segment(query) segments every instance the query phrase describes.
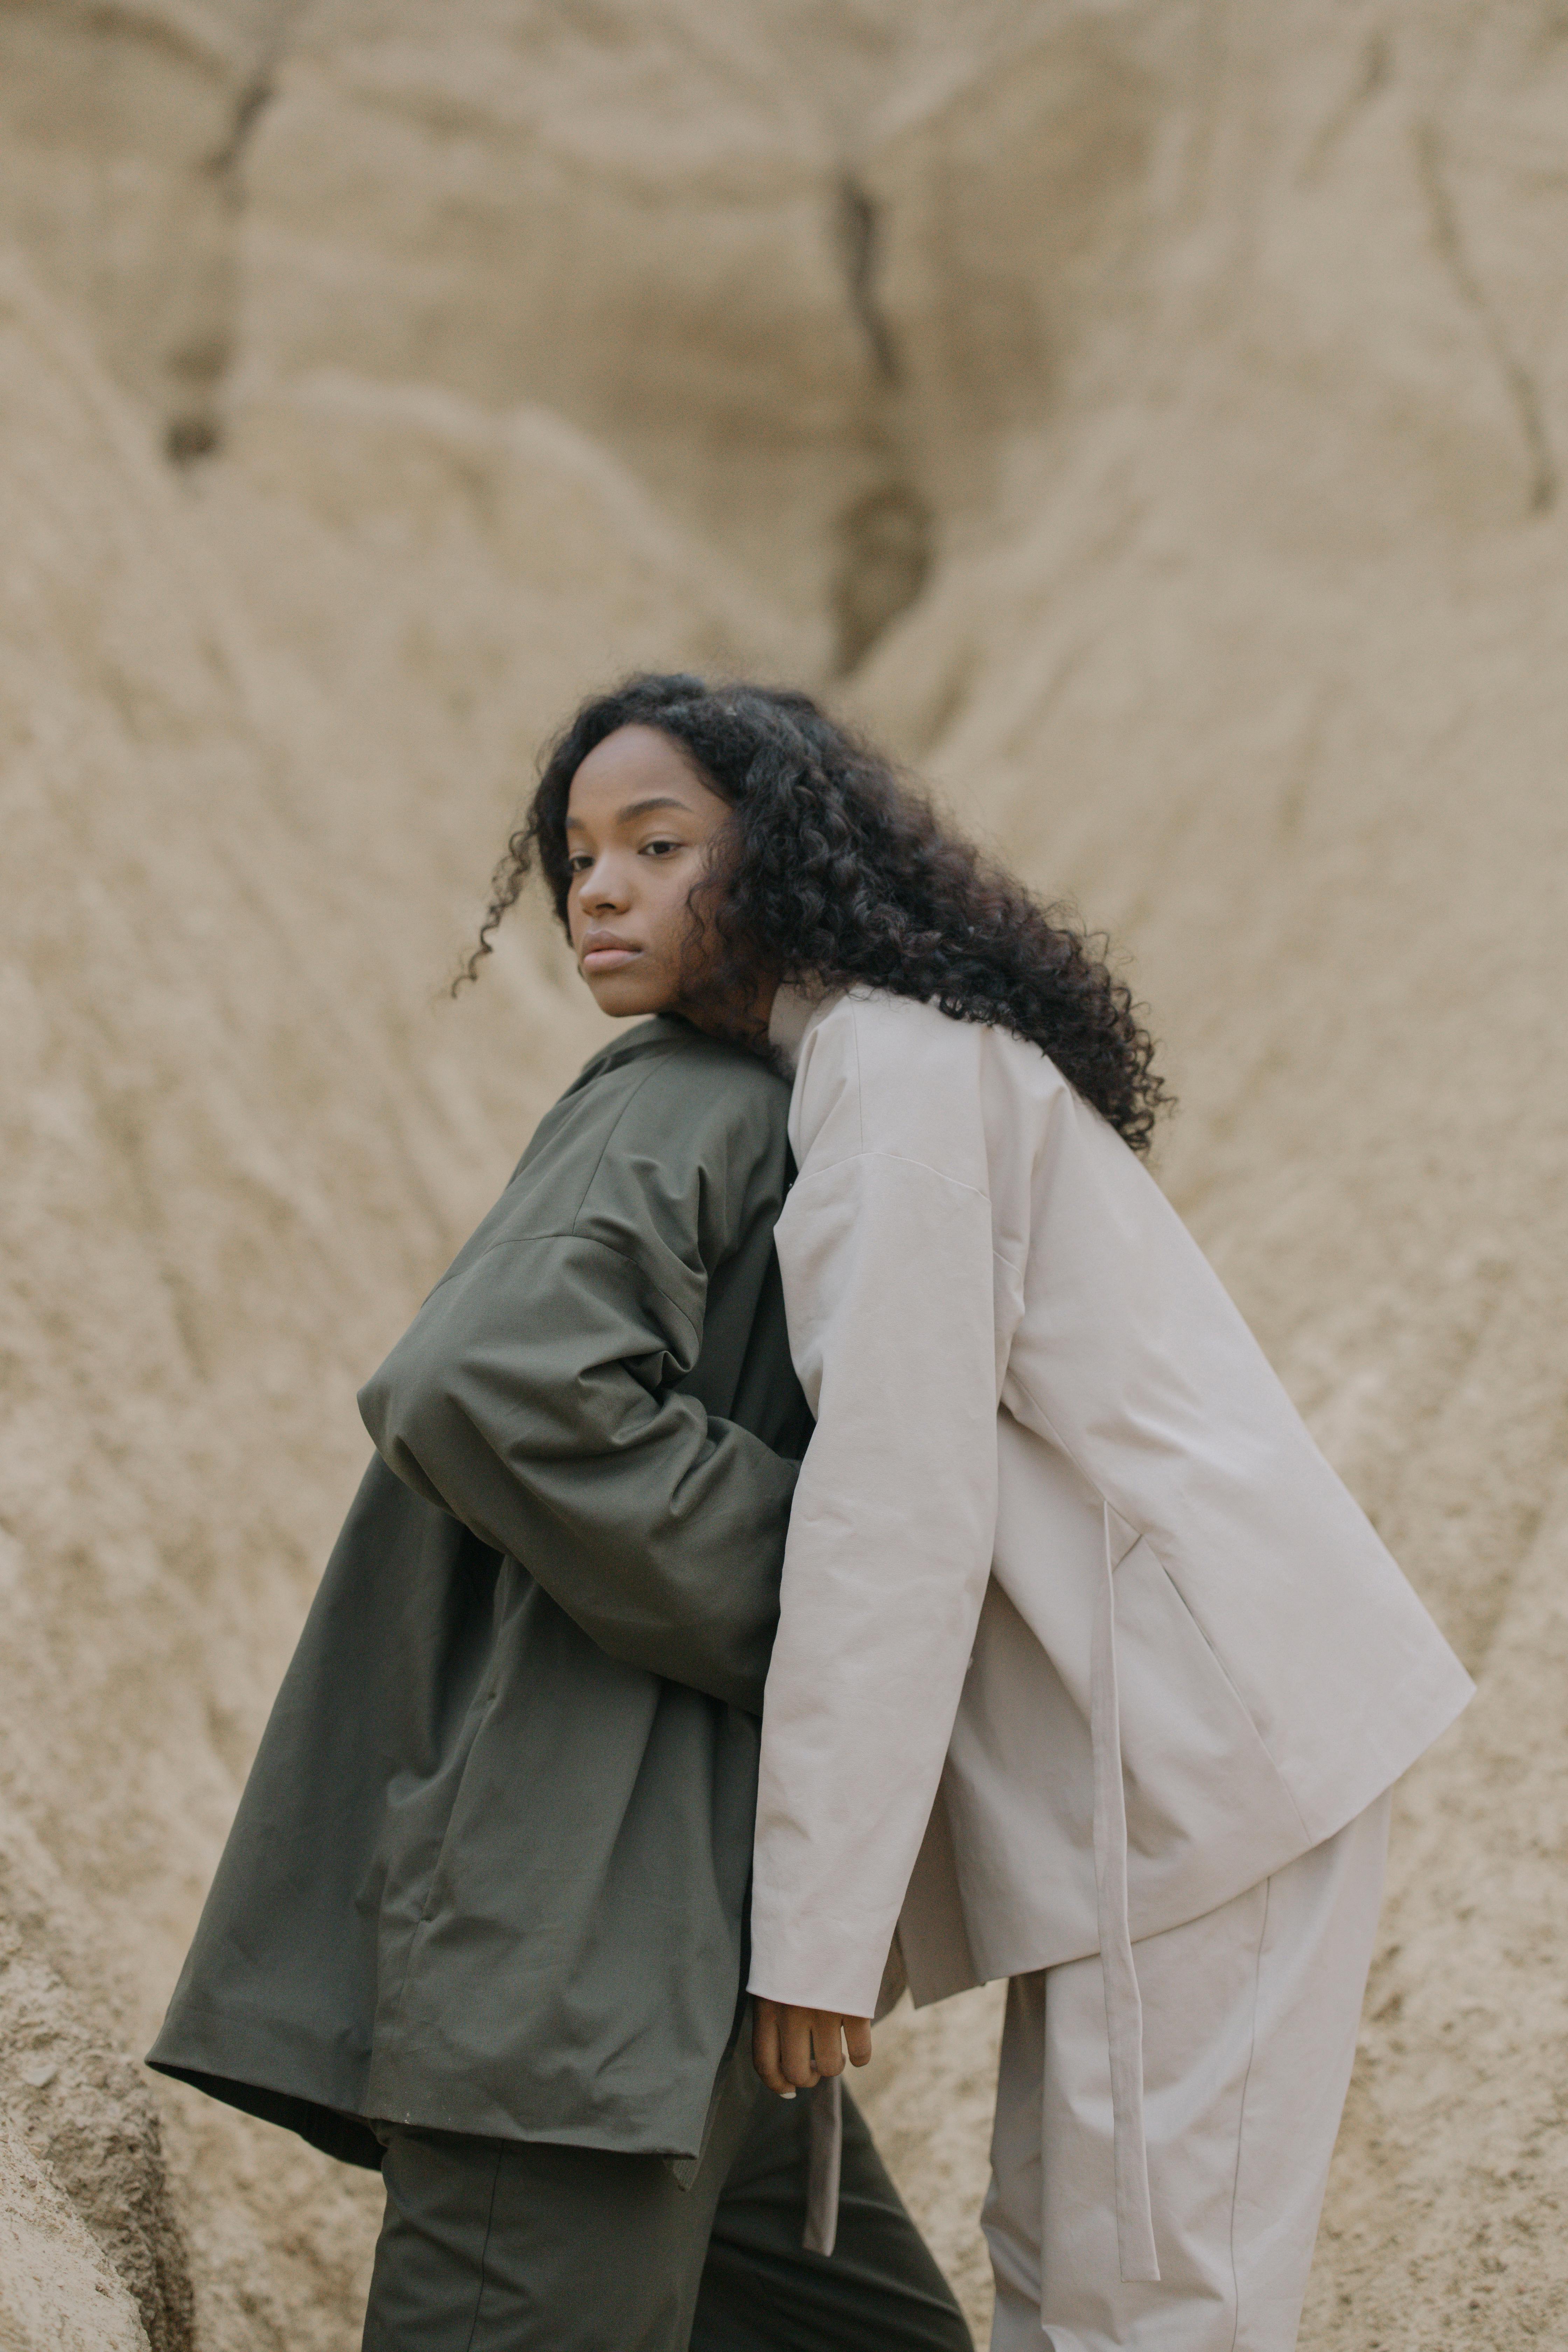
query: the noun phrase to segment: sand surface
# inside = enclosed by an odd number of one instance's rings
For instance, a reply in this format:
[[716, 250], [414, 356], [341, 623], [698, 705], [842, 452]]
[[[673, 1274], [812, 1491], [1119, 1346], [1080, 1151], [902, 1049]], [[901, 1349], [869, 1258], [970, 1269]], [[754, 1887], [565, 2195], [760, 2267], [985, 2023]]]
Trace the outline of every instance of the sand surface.
[[[365, 1450], [352, 1399], [600, 1028], [537, 913], [460, 1004], [442, 997], [541, 737], [587, 684], [637, 663], [799, 676], [869, 722], [1046, 889], [1070, 894], [1128, 956], [1181, 1098], [1158, 1167], [1312, 1424], [1479, 1680], [1478, 1703], [1400, 1790], [1386, 1914], [1301, 2341], [1315, 2352], [1476, 2352], [1568, 2340], [1563, 1736], [1568, 1707], [1568, 1069], [1555, 991], [1567, 982], [1568, 22], [1550, 5], [931, 0], [612, 0], [570, 12], [515, 0], [23, 0], [0, 11], [0, 1107], [7, 1172], [0, 1246], [0, 1585], [5, 1617], [0, 1786], [0, 2345], [352, 2352], [377, 2210], [372, 2182], [140, 2072], [279, 1675]], [[978, 2234], [997, 2000], [989, 1991], [884, 2028], [867, 2098], [900, 2179], [983, 2324], [987, 2290]]]

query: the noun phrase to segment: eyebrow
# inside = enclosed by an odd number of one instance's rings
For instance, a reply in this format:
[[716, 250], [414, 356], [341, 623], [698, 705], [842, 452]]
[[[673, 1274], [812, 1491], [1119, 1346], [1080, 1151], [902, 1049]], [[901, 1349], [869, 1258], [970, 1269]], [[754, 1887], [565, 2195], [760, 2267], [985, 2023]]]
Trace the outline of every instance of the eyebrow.
[[[616, 813], [616, 822], [624, 822], [647, 813], [664, 808], [675, 808], [689, 814], [693, 814], [689, 804], [675, 795], [659, 795], [648, 797], [627, 805]], [[568, 814], [564, 827], [566, 831], [585, 829], [582, 820]]]

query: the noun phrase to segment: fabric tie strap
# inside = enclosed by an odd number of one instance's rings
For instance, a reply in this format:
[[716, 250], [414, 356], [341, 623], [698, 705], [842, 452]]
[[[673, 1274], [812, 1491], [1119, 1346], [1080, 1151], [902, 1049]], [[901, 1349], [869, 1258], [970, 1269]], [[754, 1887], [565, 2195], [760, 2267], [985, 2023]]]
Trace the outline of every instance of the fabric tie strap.
[[[819, 2083], [811, 2094], [807, 2160], [806, 2217], [803, 2237], [804, 2249], [827, 2255], [833, 2252], [836, 2239], [841, 2172], [843, 2077]], [[892, 2011], [907, 1989], [907, 1975], [897, 1929], [891, 1940], [874, 2011], [872, 2023], [879, 2023]]]
[[837, 2233], [842, 2154], [842, 2076], [820, 2079], [809, 2093], [806, 2206], [803, 2249], [826, 2256], [833, 2253]]
[[1105, 1995], [1111, 2086], [1116, 2213], [1120, 2273], [1124, 2282], [1158, 2283], [1160, 2275], [1153, 2238], [1143, 2103], [1142, 2007], [1130, 1929], [1127, 1830], [1121, 1740], [1115, 1638], [1114, 1583], [1110, 1504], [1103, 1502], [1103, 1570], [1097, 1597], [1091, 1646], [1090, 1706], [1093, 1797], [1093, 1831], [1099, 1941]]

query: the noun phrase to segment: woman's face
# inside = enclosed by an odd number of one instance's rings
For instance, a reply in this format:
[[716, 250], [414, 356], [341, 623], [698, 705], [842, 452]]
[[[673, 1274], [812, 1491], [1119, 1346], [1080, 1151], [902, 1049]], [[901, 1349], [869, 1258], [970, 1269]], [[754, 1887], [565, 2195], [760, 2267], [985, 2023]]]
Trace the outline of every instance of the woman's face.
[[673, 740], [652, 727], [628, 724], [605, 739], [577, 767], [570, 790], [565, 826], [570, 877], [567, 909], [570, 937], [583, 975], [601, 1009], [616, 1018], [690, 1008], [711, 957], [688, 903], [707, 871], [711, 845], [731, 814], [728, 804], [703, 782]]

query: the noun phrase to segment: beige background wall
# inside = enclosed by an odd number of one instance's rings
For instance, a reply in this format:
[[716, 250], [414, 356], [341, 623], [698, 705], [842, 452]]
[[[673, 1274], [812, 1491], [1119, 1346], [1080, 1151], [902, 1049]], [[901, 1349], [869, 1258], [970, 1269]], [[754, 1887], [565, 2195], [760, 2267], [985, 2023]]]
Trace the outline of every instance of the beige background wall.
[[[1563, 1937], [1568, 1069], [1563, 1046], [1568, 399], [1568, 16], [1546, 0], [1286, 0], [1264, 9], [1199, 0], [0, 0], [0, 1107], [5, 1149], [1, 1270], [0, 2345], [348, 2352], [375, 2220], [372, 2184], [139, 2072], [273, 1690], [365, 1447], [351, 1400], [596, 1033], [540, 919], [521, 922], [475, 995], [440, 998], [541, 737], [586, 684], [637, 662], [756, 668], [829, 687], [1050, 891], [1069, 891], [1131, 958], [1183, 1101], [1159, 1166], [1314, 1426], [1480, 1678], [1480, 1699], [1402, 1792], [1385, 1924], [1303, 2339], [1316, 2352], [1527, 2346], [1568, 2335]], [[886, 2030], [868, 2095], [908, 2192], [983, 2318], [977, 2237], [994, 2000], [984, 1994]]]

